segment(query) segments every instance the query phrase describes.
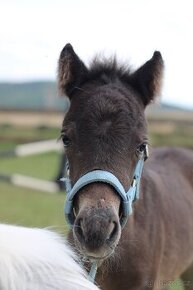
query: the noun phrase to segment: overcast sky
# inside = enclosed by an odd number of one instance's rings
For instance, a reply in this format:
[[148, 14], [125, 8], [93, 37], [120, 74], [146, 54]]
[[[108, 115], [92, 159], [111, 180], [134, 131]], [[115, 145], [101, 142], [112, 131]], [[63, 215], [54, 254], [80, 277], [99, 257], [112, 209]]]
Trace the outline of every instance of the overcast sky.
[[191, 0], [92, 0], [0, 0], [0, 81], [24, 81], [42, 79], [55, 80], [58, 55], [65, 44], [70, 42], [79, 56], [88, 64], [94, 53], [101, 52], [107, 56], [116, 53], [118, 58], [131, 64], [134, 70], [152, 56], [154, 50], [160, 50], [165, 62], [165, 78], [162, 99], [166, 102], [187, 107], [193, 108], [193, 21]]

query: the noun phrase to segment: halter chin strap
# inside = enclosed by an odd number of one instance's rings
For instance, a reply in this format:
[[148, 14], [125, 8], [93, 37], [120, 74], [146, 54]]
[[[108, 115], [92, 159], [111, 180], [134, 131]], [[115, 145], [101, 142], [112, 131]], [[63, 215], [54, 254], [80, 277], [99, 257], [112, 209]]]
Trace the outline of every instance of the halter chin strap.
[[65, 178], [60, 179], [65, 182], [66, 187], [67, 195], [65, 206], [65, 215], [68, 222], [72, 227], [75, 219], [73, 208], [73, 202], [76, 195], [83, 187], [89, 184], [99, 182], [108, 184], [112, 186], [121, 198], [122, 212], [121, 216], [120, 221], [122, 228], [127, 223], [128, 216], [132, 214], [132, 203], [137, 199], [139, 199], [139, 195], [140, 181], [144, 162], [148, 157], [148, 146], [144, 144], [143, 150], [139, 150], [139, 158], [136, 165], [133, 176], [132, 182], [130, 188], [126, 191], [121, 183], [118, 178], [109, 171], [99, 170], [90, 171], [81, 177], [76, 182], [72, 188], [71, 183], [69, 176]]

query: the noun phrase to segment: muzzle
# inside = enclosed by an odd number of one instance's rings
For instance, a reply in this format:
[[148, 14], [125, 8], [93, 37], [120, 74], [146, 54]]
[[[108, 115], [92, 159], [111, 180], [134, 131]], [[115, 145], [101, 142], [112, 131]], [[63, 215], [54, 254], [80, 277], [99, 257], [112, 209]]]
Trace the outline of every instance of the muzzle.
[[119, 180], [115, 175], [108, 171], [100, 170], [96, 170], [88, 172], [84, 175], [79, 178], [72, 188], [71, 182], [69, 178], [69, 172], [67, 177], [60, 179], [65, 182], [66, 190], [67, 194], [65, 206], [64, 210], [66, 218], [69, 224], [73, 226], [75, 219], [75, 217], [73, 209], [73, 205], [74, 199], [77, 193], [84, 187], [89, 184], [98, 182], [107, 184], [111, 185], [120, 197], [121, 199], [121, 210], [120, 223], [123, 229], [125, 225], [130, 214], [132, 214], [132, 205], [135, 200], [139, 199], [139, 195], [140, 183], [144, 162], [148, 157], [148, 148], [147, 144], [144, 144], [143, 148], [138, 151], [139, 155], [137, 163], [134, 172], [131, 184], [128, 190], [126, 191], [123, 186]]

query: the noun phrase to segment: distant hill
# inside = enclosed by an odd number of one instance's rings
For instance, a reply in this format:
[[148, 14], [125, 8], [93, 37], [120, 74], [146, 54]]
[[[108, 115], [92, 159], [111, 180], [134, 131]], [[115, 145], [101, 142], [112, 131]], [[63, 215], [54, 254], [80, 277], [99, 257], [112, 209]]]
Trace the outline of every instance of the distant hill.
[[151, 112], [151, 111], [155, 113], [170, 112], [192, 112], [192, 109], [185, 108], [177, 106], [178, 105], [173, 105], [165, 103], [159, 103], [159, 104], [155, 102], [155, 103], [151, 104], [153, 105], [148, 106], [148, 111]]
[[[67, 98], [60, 98], [57, 93], [56, 83], [49, 81], [39, 81], [37, 82], [13, 83], [0, 83], [0, 110], [6, 110], [4, 109], [13, 110], [20, 110], [53, 111], [61, 111], [61, 112], [65, 111], [68, 106]], [[187, 111], [177, 107], [162, 103], [162, 104], [150, 106], [147, 111], [150, 114], [159, 114], [173, 112], [178, 112]]]
[[146, 113], [147, 116], [149, 120], [154, 120], [152, 121], [158, 120], [167, 122], [169, 120], [177, 121], [178, 120], [189, 122], [193, 123], [193, 110], [191, 109], [187, 109], [172, 105], [164, 103], [159, 103], [161, 104], [153, 104], [147, 108]]
[[65, 98], [61, 98], [57, 96], [56, 82], [42, 81], [37, 82], [15, 83], [0, 83], [0, 109], [8, 109], [31, 110], [49, 110], [64, 111], [67, 104], [65, 101]]

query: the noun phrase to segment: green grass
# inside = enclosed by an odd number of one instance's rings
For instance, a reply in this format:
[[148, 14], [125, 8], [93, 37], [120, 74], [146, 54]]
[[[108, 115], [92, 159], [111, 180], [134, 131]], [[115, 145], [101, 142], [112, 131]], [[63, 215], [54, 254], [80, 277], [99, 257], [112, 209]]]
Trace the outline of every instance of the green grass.
[[159, 133], [155, 133], [150, 135], [150, 144], [152, 144], [152, 146], [172, 146], [176, 147], [176, 146], [189, 148], [192, 149], [193, 149], [193, 138], [189, 137], [192, 136], [193, 136], [193, 135], [187, 136], [186, 137], [176, 134], [167, 135]]
[[174, 282], [169, 285], [171, 285], [169, 289], [172, 290], [184, 290], [184, 288], [182, 284], [182, 281], [179, 279]]
[[[4, 182], [0, 182], [0, 221], [3, 222], [29, 226], [45, 227], [49, 226], [54, 227], [65, 233], [67, 229], [64, 217], [63, 210], [65, 195], [63, 194], [59, 194], [51, 195], [30, 189], [13, 186]], [[0, 173], [11, 174], [16, 173], [34, 177], [47, 180], [54, 180], [58, 167], [60, 155], [55, 152], [47, 152], [47, 153], [23, 157], [19, 157], [1, 158], [0, 167]], [[40, 128], [16, 128], [9, 126], [3, 126], [3, 130], [1, 132], [1, 138], [3, 138], [4, 142], [0, 142], [0, 150], [4, 150], [13, 149], [16, 145], [20, 143], [19, 140], [32, 141], [46, 139], [56, 138], [59, 130], [54, 128], [38, 127]], [[11, 141], [10, 138], [10, 133], [11, 135]]]
[[[0, 125], [0, 133], [1, 131], [0, 138], [0, 142], [1, 144], [5, 142], [6, 143], [13, 142], [14, 144], [19, 143], [24, 143], [33, 142], [39, 140], [54, 139], [58, 140], [56, 139], [58, 138], [60, 133], [60, 129], [58, 128], [54, 128], [43, 126], [36, 127], [32, 128], [26, 127], [16, 127], [9, 125], [3, 124], [5, 125]], [[0, 150], [2, 150], [2, 145], [0, 145]]]
[[10, 125], [2, 124], [4, 125], [0, 125], [1, 134], [1, 138], [14, 139], [19, 139], [19, 138], [36, 140], [38, 139], [40, 140], [54, 138], [52, 139], [57, 139], [60, 129], [58, 128], [42, 126], [34, 127], [18, 127], [20, 126], [15, 127]]
[[59, 159], [59, 154], [55, 152], [49, 152], [42, 154], [34, 155], [23, 157], [18, 158], [18, 157], [7, 158], [3, 158], [0, 163], [0, 172], [3, 173], [11, 174], [16, 173], [30, 176], [48, 180], [53, 180], [56, 174], [56, 170], [58, 169]]
[[60, 230], [61, 231], [66, 233], [67, 229], [65, 222], [63, 211], [64, 202], [65, 196], [64, 194], [59, 194], [51, 195], [47, 194], [24, 188], [16, 187], [12, 185], [1, 182], [0, 185], [0, 221], [2, 222], [15, 224], [27, 226], [42, 227], [46, 227], [50, 226]]
[[0, 140], [0, 152], [2, 151], [6, 151], [13, 150], [18, 144], [19, 143], [15, 140], [9, 140], [11, 141], [4, 140]]
[[193, 136], [193, 122], [179, 122], [181, 121], [175, 122], [159, 122], [151, 120], [149, 123], [150, 143], [151, 141], [152, 146], [178, 146], [185, 147], [193, 149], [193, 138], [190, 137]]

